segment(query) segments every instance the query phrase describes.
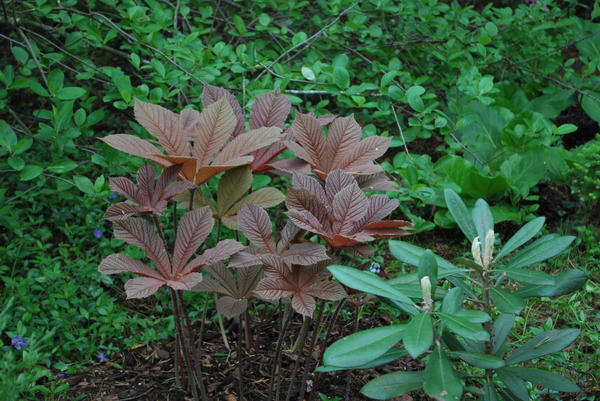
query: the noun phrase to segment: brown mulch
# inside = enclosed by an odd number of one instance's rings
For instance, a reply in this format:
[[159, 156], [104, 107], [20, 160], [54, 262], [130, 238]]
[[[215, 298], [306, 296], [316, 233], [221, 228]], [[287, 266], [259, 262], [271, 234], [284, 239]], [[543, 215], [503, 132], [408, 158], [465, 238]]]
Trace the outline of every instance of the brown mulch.
[[[109, 355], [111, 361], [64, 378], [71, 385], [67, 396], [68, 400], [123, 401], [192, 401], [192, 396], [175, 387], [173, 359], [173, 341], [156, 344], [144, 345]], [[236, 352], [237, 328], [229, 330], [228, 335], [231, 351], [226, 349], [218, 332], [213, 328], [205, 333], [203, 340], [202, 368], [209, 400], [239, 401], [260, 401], [267, 399], [271, 377], [272, 360], [278, 332], [270, 323], [255, 323], [253, 335], [253, 349], [244, 353], [243, 367], [244, 397], [239, 397], [239, 359]], [[359, 394], [360, 388], [369, 381], [382, 374], [400, 370], [422, 370], [424, 366], [408, 357], [376, 369], [356, 370], [351, 372], [350, 398], [344, 399], [346, 391], [346, 371], [341, 371], [321, 374], [317, 391], [324, 394], [332, 400], [336, 397], [349, 401], [369, 400]], [[282, 360], [281, 383], [281, 401], [287, 397], [290, 373], [294, 368], [294, 355], [284, 351], [291, 349], [302, 321], [296, 320], [286, 336]], [[344, 321], [339, 317], [337, 326], [331, 334], [334, 341], [351, 333], [352, 319]], [[359, 322], [359, 330], [389, 324], [389, 317], [376, 318], [372, 316]], [[300, 398], [298, 384], [301, 374], [299, 370], [292, 388], [291, 400], [308, 399], [309, 393]], [[407, 395], [396, 400], [409, 401], [424, 399], [416, 395]], [[313, 352], [314, 359], [318, 358], [319, 346]], [[320, 401], [319, 395], [315, 394], [313, 400]], [[347, 311], [355, 308], [348, 306]]]

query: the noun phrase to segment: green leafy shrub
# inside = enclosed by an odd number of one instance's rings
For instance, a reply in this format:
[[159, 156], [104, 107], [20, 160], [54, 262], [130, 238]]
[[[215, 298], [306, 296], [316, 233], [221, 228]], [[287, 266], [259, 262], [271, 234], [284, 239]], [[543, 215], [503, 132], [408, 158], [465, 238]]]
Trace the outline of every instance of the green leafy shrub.
[[[569, 236], [546, 235], [525, 246], [542, 229], [544, 218], [532, 220], [515, 233], [495, 255], [494, 217], [487, 203], [480, 199], [470, 212], [455, 191], [446, 190], [445, 199], [454, 219], [472, 245], [473, 261], [465, 261], [465, 267], [458, 267], [426, 250], [404, 242], [390, 240], [390, 251], [399, 260], [419, 268], [416, 272], [401, 275], [386, 281], [371, 273], [339, 265], [328, 267], [334, 276], [350, 287], [385, 298], [399, 309], [411, 315], [408, 323], [380, 327], [363, 331], [337, 341], [325, 351], [323, 371], [368, 368], [384, 364], [407, 355], [424, 359], [426, 369], [417, 371], [398, 371], [379, 376], [362, 387], [361, 393], [375, 399], [390, 399], [422, 388], [428, 396], [444, 400], [461, 400], [465, 391], [486, 400], [505, 399], [530, 400], [529, 391], [523, 382], [529, 382], [555, 391], [576, 392], [581, 391], [575, 383], [550, 371], [531, 367], [533, 360], [560, 351], [572, 343], [580, 333], [578, 329], [545, 330], [523, 344], [514, 344], [510, 335], [517, 317], [525, 307], [525, 299], [531, 297], [552, 297], [566, 294], [580, 289], [588, 278], [577, 268], [553, 277], [543, 271], [525, 268], [553, 257], [567, 248], [574, 238]], [[447, 281], [451, 286], [438, 284], [439, 280]], [[420, 306], [415, 305], [413, 299], [420, 300]], [[394, 347], [401, 341], [404, 348]]]
[[579, 196], [583, 204], [590, 209], [594, 208], [600, 198], [600, 135], [597, 135], [595, 139], [581, 146], [574, 151], [571, 171], [572, 183], [571, 190]]

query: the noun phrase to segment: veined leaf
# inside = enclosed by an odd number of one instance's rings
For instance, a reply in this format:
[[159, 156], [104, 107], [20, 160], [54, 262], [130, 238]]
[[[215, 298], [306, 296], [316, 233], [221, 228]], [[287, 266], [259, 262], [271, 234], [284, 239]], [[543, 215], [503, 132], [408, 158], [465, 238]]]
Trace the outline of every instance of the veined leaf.
[[555, 277], [555, 285], [542, 285], [534, 284], [523, 287], [516, 291], [516, 294], [524, 298], [536, 296], [540, 297], [544, 296], [553, 297], [567, 294], [582, 288], [587, 280], [586, 274], [580, 270], [576, 269], [572, 269]]
[[519, 314], [525, 305], [524, 301], [521, 297], [510, 292], [499, 288], [491, 288], [490, 293], [495, 305], [504, 313]]
[[173, 275], [181, 272], [185, 264], [202, 243], [204, 242], [211, 231], [214, 224], [211, 211], [209, 207], [203, 207], [203, 208], [187, 212], [181, 219], [178, 225], [176, 239], [173, 254]]
[[555, 285], [555, 279], [548, 274], [542, 271], [534, 271], [518, 268], [520, 269], [497, 269], [496, 272], [507, 276], [512, 279], [522, 283], [542, 285]]
[[504, 370], [511, 374], [512, 374], [530, 382], [555, 391], [566, 392], [580, 392], [581, 390], [577, 385], [568, 379], [560, 375], [547, 371], [539, 369], [520, 367], [506, 367]]
[[250, 188], [252, 184], [252, 174], [250, 170], [247, 166], [240, 166], [225, 172], [221, 178], [217, 190], [217, 209], [220, 215], [226, 215], [230, 207], [244, 195]]
[[470, 352], [457, 352], [456, 355], [465, 361], [474, 366], [484, 369], [496, 369], [504, 366], [504, 361], [499, 357], [494, 355], [474, 353]]
[[405, 325], [389, 325], [391, 326], [378, 327], [362, 331], [343, 338], [333, 343], [326, 349], [323, 360], [325, 366], [348, 367], [354, 367], [363, 365], [379, 357], [399, 342], [405, 329]]
[[384, 281], [373, 273], [361, 271], [350, 267], [338, 265], [333, 265], [328, 267], [329, 271], [342, 283], [352, 288], [369, 293], [392, 299], [397, 301], [408, 314], [415, 315], [419, 312], [412, 300]]
[[424, 388], [427, 394], [442, 400], [449, 401], [457, 401], [461, 399], [462, 391], [462, 384], [460, 380], [456, 375], [445, 353], [440, 346], [436, 346], [433, 352], [430, 356], [426, 366]]
[[464, 233], [468, 240], [472, 242], [477, 235], [474, 222], [465, 205], [457, 193], [450, 189], [444, 189], [444, 195], [447, 206], [454, 219], [461, 230]]
[[256, 246], [267, 250], [272, 253], [276, 251], [275, 243], [273, 238], [271, 222], [266, 211], [263, 209], [250, 203], [246, 203], [239, 212], [238, 221], [240, 228], [246, 237]]
[[425, 376], [424, 371], [412, 371], [408, 372], [394, 372], [382, 375], [372, 380], [363, 386], [360, 391], [362, 394], [370, 398], [380, 400], [386, 400], [394, 398], [415, 390], [422, 388], [425, 380]]
[[510, 331], [514, 325], [515, 319], [515, 314], [503, 313], [499, 315], [494, 323], [492, 331], [492, 339], [493, 352], [496, 353], [501, 348], [505, 341]]
[[509, 355], [505, 360], [506, 365], [511, 365], [530, 360], [548, 354], [557, 352], [570, 345], [578, 336], [581, 330], [577, 329], [565, 329], [563, 330], [553, 330], [544, 332], [539, 334]]
[[555, 237], [549, 236], [544, 236], [533, 243], [521, 251], [509, 262], [505, 268], [507, 270], [517, 269], [523, 267], [548, 259], [558, 254], [567, 248], [576, 237], [570, 236]]
[[545, 221], [545, 217], [539, 217], [526, 224], [517, 231], [506, 243], [501, 250], [494, 259], [499, 260], [520, 246], [525, 243], [536, 235], [542, 227]]
[[433, 342], [433, 327], [430, 315], [426, 312], [422, 312], [417, 315], [413, 316], [407, 326], [403, 334], [403, 343], [406, 349], [409, 353], [415, 359], [427, 350], [428, 350]]
[[489, 334], [479, 325], [471, 322], [463, 318], [458, 317], [455, 315], [444, 313], [438, 313], [439, 316], [444, 324], [453, 332], [467, 339], [481, 342], [489, 340]]
[[341, 370], [368, 369], [389, 363], [396, 360], [404, 357], [409, 354], [403, 349], [399, 348], [391, 348], [379, 357], [360, 366], [348, 367], [322, 366], [315, 369], [315, 372], [326, 372], [337, 371]]
[[472, 217], [475, 228], [481, 244], [481, 254], [483, 259], [484, 251], [484, 244], [487, 233], [491, 230], [493, 230], [494, 224], [493, 216], [489, 206], [483, 199], [478, 199], [472, 212]]
[[504, 384], [513, 396], [522, 401], [529, 401], [529, 392], [524, 384], [522, 379], [515, 375], [506, 368], [501, 368], [495, 371], [498, 377]]

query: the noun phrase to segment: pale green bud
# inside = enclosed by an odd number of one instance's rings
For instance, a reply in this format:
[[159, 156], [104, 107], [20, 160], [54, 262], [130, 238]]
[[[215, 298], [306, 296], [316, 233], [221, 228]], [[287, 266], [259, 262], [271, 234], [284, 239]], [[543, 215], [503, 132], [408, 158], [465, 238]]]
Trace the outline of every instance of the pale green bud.
[[433, 303], [433, 301], [431, 295], [431, 284], [429, 276], [424, 276], [421, 280], [420, 282], [423, 296], [424, 300], [424, 304], [427, 310], [431, 311]]
[[493, 258], [494, 244], [495, 235], [493, 230], [489, 230], [486, 235], [485, 239], [484, 248], [484, 257], [483, 262], [484, 262], [483, 266], [487, 268], [491, 263]]
[[481, 257], [481, 244], [479, 238], [480, 237], [475, 237], [472, 243], [472, 249], [471, 249], [474, 260], [478, 265], [483, 266], [483, 263]]

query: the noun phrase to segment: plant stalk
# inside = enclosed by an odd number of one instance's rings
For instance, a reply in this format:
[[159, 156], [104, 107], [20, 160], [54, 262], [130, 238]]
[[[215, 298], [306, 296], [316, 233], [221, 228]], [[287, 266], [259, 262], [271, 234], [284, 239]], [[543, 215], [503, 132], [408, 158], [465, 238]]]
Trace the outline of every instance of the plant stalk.
[[[298, 368], [302, 362], [302, 358], [304, 354], [304, 346], [307, 335], [306, 335], [311, 324], [313, 318], [307, 317], [303, 319], [303, 324], [299, 333], [295, 346], [298, 348], [293, 350], [296, 355], [296, 359], [293, 370], [291, 375], [286, 397], [286, 401], [290, 401], [291, 397], [295, 380], [297, 374]], [[277, 401], [279, 398], [279, 393], [276, 396]], [[300, 383], [300, 387], [302, 387], [302, 383]]]
[[321, 323], [323, 318], [324, 312], [325, 301], [323, 299], [320, 303], [319, 308], [317, 313], [317, 317], [314, 325], [313, 330], [311, 341], [305, 361], [303, 373], [300, 381], [300, 385], [299, 396], [298, 401], [302, 401], [306, 392], [306, 382], [312, 361], [312, 357], [317, 340], [319, 336]]
[[284, 313], [282, 320], [282, 327], [279, 333], [275, 353], [273, 367], [271, 373], [271, 378], [267, 400], [272, 401], [273, 390], [277, 381], [277, 387], [279, 387], [280, 376], [279, 367], [281, 359], [281, 354], [283, 339], [287, 331], [289, 324], [291, 320], [291, 304], [287, 304]]

